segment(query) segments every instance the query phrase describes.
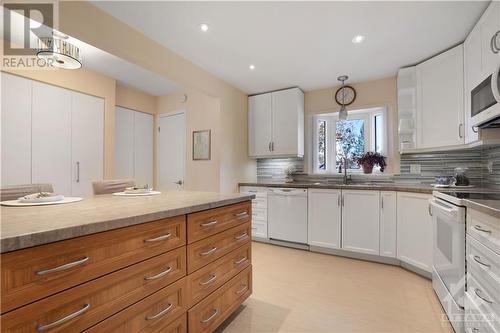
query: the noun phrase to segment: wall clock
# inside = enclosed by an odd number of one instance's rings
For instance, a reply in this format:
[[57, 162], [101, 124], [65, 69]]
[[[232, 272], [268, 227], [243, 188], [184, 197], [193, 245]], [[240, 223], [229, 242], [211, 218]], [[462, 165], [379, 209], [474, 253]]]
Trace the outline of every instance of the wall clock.
[[[350, 86], [346, 85], [344, 85], [337, 89], [336, 93], [335, 94], [335, 99], [338, 105], [342, 105], [343, 104], [347, 106], [348, 105], [352, 104], [356, 98], [356, 92], [354, 88]], [[343, 98], [343, 93], [344, 95], [344, 101]]]

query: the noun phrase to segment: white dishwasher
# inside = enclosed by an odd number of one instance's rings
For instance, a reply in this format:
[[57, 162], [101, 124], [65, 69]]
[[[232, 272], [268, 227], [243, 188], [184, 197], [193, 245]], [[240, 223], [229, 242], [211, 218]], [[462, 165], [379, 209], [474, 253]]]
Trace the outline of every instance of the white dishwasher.
[[307, 189], [289, 188], [268, 188], [268, 224], [269, 238], [272, 240], [284, 241], [302, 244], [307, 244], [307, 233], [308, 229], [307, 222]]

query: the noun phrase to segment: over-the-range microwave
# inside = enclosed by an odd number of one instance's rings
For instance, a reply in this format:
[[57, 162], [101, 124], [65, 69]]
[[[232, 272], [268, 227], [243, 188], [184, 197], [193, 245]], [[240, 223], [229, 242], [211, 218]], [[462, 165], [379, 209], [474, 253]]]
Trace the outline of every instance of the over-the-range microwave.
[[471, 110], [470, 108], [471, 116], [471, 126], [483, 128], [490, 127], [500, 127], [500, 62], [494, 72], [486, 78], [470, 92]]

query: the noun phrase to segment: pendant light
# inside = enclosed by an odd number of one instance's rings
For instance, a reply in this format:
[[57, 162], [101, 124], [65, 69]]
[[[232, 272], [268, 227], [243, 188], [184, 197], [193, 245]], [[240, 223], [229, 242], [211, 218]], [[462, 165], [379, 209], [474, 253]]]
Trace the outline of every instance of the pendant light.
[[345, 88], [345, 82], [348, 78], [348, 76], [347, 75], [343, 75], [336, 78], [341, 82], [342, 86], [342, 100], [341, 107], [339, 113], [339, 120], [347, 120], [348, 115], [347, 110], [345, 103], [345, 91], [344, 86]]
[[53, 37], [41, 37], [39, 40], [39, 46], [37, 52], [37, 57], [45, 60], [50, 66], [66, 69], [78, 69], [82, 67], [82, 59], [80, 49], [76, 46], [61, 38], [54, 35]]

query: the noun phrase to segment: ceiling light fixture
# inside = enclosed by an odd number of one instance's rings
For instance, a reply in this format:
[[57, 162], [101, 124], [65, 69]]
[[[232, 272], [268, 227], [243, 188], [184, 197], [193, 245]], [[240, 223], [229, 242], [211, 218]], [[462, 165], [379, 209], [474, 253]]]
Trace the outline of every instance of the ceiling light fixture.
[[361, 43], [365, 40], [365, 36], [361, 35], [357, 35], [352, 39], [352, 43], [357, 44]]
[[209, 30], [209, 26], [206, 24], [202, 24], [199, 26], [201, 31], [206, 32]]
[[46, 61], [50, 66], [66, 69], [78, 69], [82, 67], [82, 59], [80, 49], [76, 46], [60, 38], [50, 37], [41, 37], [38, 42], [37, 57]]
[[250, 66], [249, 64], [249, 68], [251, 71], [255, 70], [256, 66], [255, 68], [255, 65], [251, 64]]

